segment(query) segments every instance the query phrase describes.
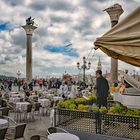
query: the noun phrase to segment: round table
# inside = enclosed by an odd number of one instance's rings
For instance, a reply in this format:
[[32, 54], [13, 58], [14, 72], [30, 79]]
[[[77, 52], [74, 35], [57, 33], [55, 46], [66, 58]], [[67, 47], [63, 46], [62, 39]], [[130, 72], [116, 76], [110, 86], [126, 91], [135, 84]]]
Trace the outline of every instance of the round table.
[[30, 99], [37, 98], [38, 98], [38, 95], [32, 94], [34, 95], [30, 95], [29, 97]]
[[9, 99], [10, 104], [11, 103], [13, 103], [20, 102], [20, 98], [18, 97], [15, 98], [11, 97]]
[[23, 110], [21, 111], [26, 111], [27, 109], [27, 105], [31, 103], [27, 102], [17, 102], [16, 105], [16, 109]]
[[53, 97], [55, 95], [48, 93], [44, 95], [49, 98], [49, 97]]
[[14, 98], [19, 97], [20, 97], [20, 94], [11, 94], [10, 96]]
[[48, 136], [48, 140], [80, 140], [78, 136], [68, 133], [53, 133], [49, 135]]
[[43, 107], [47, 107], [51, 104], [50, 103], [49, 99], [38, 99], [38, 101], [41, 105]]
[[9, 127], [8, 126], [8, 121], [4, 119], [0, 119], [0, 129], [5, 128]]

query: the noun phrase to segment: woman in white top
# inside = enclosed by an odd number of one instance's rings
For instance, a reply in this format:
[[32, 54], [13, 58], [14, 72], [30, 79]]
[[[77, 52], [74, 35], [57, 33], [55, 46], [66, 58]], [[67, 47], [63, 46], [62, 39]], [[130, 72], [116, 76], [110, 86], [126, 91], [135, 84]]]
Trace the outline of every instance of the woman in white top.
[[75, 84], [75, 82], [72, 82], [72, 83], [71, 91], [69, 97], [72, 98], [76, 98], [77, 92], [78, 92], [77, 87]]
[[63, 81], [61, 86], [60, 87], [60, 94], [61, 94], [63, 98], [67, 98], [68, 94], [68, 87], [67, 83]]

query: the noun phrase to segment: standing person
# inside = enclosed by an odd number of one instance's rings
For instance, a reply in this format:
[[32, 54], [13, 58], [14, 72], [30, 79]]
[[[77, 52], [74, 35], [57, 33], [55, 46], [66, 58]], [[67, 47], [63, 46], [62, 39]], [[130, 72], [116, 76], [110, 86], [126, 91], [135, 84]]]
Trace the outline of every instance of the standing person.
[[63, 98], [67, 98], [68, 94], [68, 87], [67, 82], [65, 82], [63, 81], [61, 86], [60, 87], [60, 94], [61, 94]]
[[39, 79], [38, 82], [40, 89], [42, 89], [43, 81], [42, 79]]
[[77, 87], [75, 82], [72, 82], [71, 90], [70, 95], [69, 97], [72, 98], [76, 98], [76, 96], [78, 92]]
[[19, 78], [17, 83], [18, 85], [18, 90], [19, 92], [22, 85], [22, 82]]
[[55, 84], [55, 88], [58, 89], [60, 88], [61, 84], [61, 83], [59, 79], [58, 78]]
[[24, 91], [28, 90], [28, 85], [26, 80], [23, 85], [23, 89]]
[[107, 107], [107, 99], [109, 92], [109, 87], [108, 82], [102, 75], [102, 71], [101, 70], [97, 70], [96, 72], [96, 76], [97, 80], [96, 78], [96, 84], [95, 88], [96, 90], [97, 104], [99, 107], [100, 109], [102, 105], [103, 106]]
[[29, 90], [29, 91], [33, 91], [33, 81], [32, 81], [28, 84]]
[[10, 92], [12, 89], [12, 81], [11, 78], [8, 82], [8, 88]]

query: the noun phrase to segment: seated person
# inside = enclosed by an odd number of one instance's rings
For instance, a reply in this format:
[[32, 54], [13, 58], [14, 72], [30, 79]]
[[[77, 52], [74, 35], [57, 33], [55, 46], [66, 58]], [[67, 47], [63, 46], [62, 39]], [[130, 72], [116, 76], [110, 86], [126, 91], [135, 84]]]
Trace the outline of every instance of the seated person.
[[6, 101], [2, 99], [2, 94], [0, 92], [0, 107], [7, 107], [7, 102]]
[[28, 98], [30, 96], [30, 92], [27, 90], [26, 89], [25, 94]]

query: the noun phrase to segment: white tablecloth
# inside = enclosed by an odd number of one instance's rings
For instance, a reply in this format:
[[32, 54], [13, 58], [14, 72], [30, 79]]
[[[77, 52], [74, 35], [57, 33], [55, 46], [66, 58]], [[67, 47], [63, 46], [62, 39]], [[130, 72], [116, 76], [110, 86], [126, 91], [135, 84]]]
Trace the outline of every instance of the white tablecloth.
[[55, 95], [48, 93], [44, 95], [47, 97], [53, 97]]
[[63, 98], [58, 96], [54, 96], [53, 99], [55, 101], [60, 100], [58, 101], [63, 101]]
[[20, 97], [20, 94], [10, 94], [10, 96], [14, 98], [15, 97]]
[[17, 92], [11, 91], [11, 92], [8, 93], [12, 94], [17, 94]]
[[38, 95], [33, 95], [29, 96], [30, 100], [31, 99], [38, 97]]
[[119, 102], [123, 104], [123, 105], [128, 107], [131, 108], [135, 108], [140, 109], [140, 96], [135, 96], [134, 94], [134, 96], [127, 94], [122, 94], [115, 92], [117, 93], [113, 93], [113, 98], [114, 100]]
[[4, 119], [0, 119], [0, 129], [5, 128], [9, 127], [8, 126], [8, 121]]
[[27, 105], [31, 103], [28, 102], [17, 102], [16, 105], [16, 109], [22, 110], [23, 111], [27, 110]]
[[49, 135], [48, 136], [48, 140], [80, 140], [78, 136], [68, 133], [53, 133]]
[[49, 99], [38, 99], [38, 101], [41, 105], [43, 107], [47, 107], [51, 104], [50, 103]]
[[11, 103], [13, 103], [20, 102], [20, 98], [18, 97], [15, 98], [11, 97], [9, 99], [10, 104]]

